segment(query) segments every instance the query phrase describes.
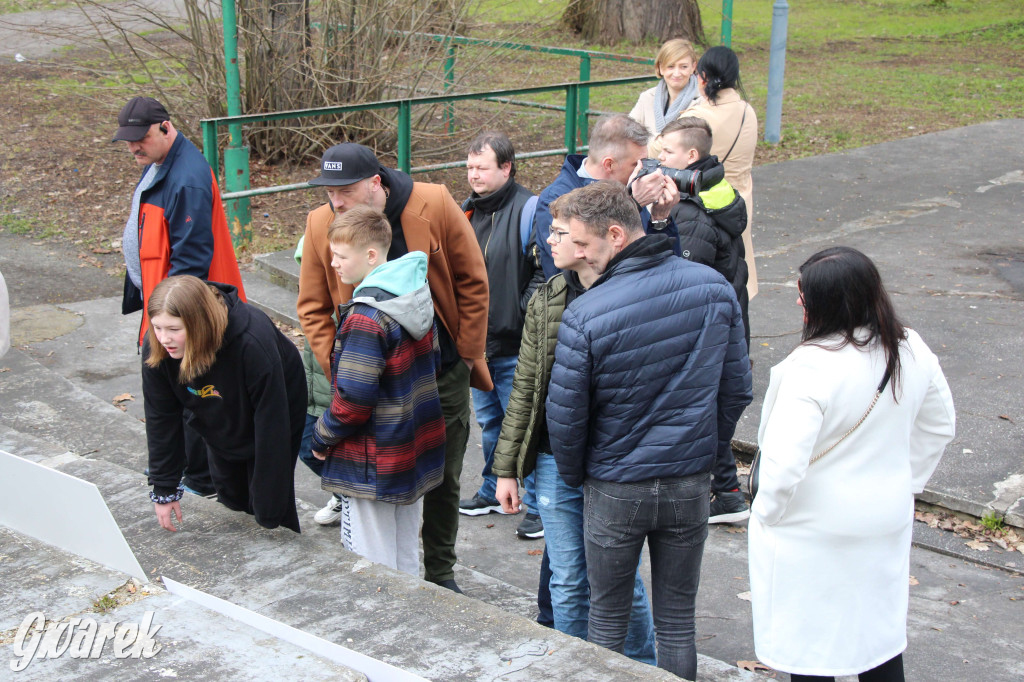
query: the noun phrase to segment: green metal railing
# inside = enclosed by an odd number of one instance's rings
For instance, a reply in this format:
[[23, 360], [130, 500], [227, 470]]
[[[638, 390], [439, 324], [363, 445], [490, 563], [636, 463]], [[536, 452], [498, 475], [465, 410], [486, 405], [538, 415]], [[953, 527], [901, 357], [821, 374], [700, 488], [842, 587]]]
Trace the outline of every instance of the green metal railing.
[[[360, 111], [394, 109], [397, 113], [397, 165], [400, 170], [411, 173], [462, 167], [466, 162], [457, 162], [413, 168], [411, 148], [412, 120], [412, 107], [417, 106], [442, 104], [447, 106], [456, 102], [474, 100], [505, 101], [514, 96], [564, 92], [565, 106], [543, 105], [547, 108], [565, 110], [564, 148], [537, 151], [516, 155], [520, 159], [576, 153], [583, 145], [578, 142], [578, 126], [582, 113], [583, 128], [587, 125], [585, 116], [588, 112], [581, 107], [581, 90], [586, 89], [641, 84], [657, 80], [654, 75], [595, 81], [573, 82], [525, 88], [395, 99], [362, 104], [315, 108], [260, 114], [220, 117], [201, 120], [204, 155], [212, 168], [219, 168], [220, 161], [217, 142], [219, 132], [222, 127], [295, 119], [329, 116]], [[250, 189], [222, 194], [223, 200], [233, 200], [247, 197], [308, 188], [307, 182], [266, 188]]]
[[[463, 166], [463, 162], [411, 168], [411, 107], [420, 104], [444, 104], [444, 132], [451, 133], [454, 127], [454, 102], [475, 99], [529, 107], [565, 111], [565, 148], [516, 155], [525, 158], [570, 153], [588, 145], [587, 116], [595, 112], [590, 111], [590, 88], [649, 82], [657, 79], [653, 76], [591, 81], [591, 69], [594, 59], [652, 66], [654, 59], [571, 48], [562, 48], [457, 36], [397, 31], [392, 33], [439, 42], [445, 46], [444, 95], [382, 101], [368, 104], [300, 110], [248, 116], [237, 115], [241, 110], [237, 49], [236, 0], [223, 0], [222, 9], [229, 116], [201, 120], [204, 152], [212, 168], [219, 169], [218, 128], [222, 125], [229, 126], [231, 142], [225, 150], [224, 195], [233, 240], [237, 244], [251, 241], [249, 196], [305, 188], [305, 183], [249, 190], [249, 150], [242, 142], [241, 125], [245, 124], [376, 109], [396, 108], [398, 118], [398, 166], [409, 173]], [[455, 84], [456, 47], [484, 47], [579, 58], [579, 82], [532, 88], [496, 91], [463, 95], [449, 95]], [[552, 92], [565, 90], [566, 107], [511, 99], [517, 95]], [[721, 42], [727, 46], [731, 45], [733, 0], [723, 0], [722, 11]]]

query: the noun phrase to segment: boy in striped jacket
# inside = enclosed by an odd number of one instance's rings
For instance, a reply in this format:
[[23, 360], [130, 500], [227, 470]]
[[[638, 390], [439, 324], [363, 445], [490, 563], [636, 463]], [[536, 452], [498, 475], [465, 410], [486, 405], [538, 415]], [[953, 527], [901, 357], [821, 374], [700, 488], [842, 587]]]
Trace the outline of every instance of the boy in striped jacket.
[[391, 228], [384, 214], [367, 206], [357, 206], [337, 215], [328, 232], [333, 259], [332, 266], [344, 283], [356, 285], [352, 300], [338, 308], [339, 322], [332, 355], [332, 403], [315, 425], [312, 448], [315, 457], [324, 460], [321, 487], [342, 497], [341, 537], [344, 547], [373, 561], [415, 575], [419, 574], [418, 543], [423, 494], [441, 483], [444, 463], [445, 429], [436, 380], [441, 361], [431, 295], [426, 281], [427, 255], [416, 250], [390, 262], [386, 259], [391, 240]]

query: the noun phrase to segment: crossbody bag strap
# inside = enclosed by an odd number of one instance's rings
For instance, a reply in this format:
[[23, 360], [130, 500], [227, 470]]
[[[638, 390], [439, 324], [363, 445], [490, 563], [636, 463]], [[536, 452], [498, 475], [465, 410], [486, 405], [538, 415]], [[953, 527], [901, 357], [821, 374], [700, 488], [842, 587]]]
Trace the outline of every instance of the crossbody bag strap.
[[856, 424], [848, 430], [845, 434], [829, 447], [811, 458], [809, 462], [809, 466], [813, 464], [820, 459], [837, 446], [857, 429], [866, 419], [873, 409], [884, 390], [890, 378], [891, 372], [888, 367], [867, 410]]
[[730, 148], [721, 160], [721, 163], [725, 163], [735, 146], [742, 132], [746, 114], [749, 107], [749, 103], [744, 102], [744, 107], [738, 132]]

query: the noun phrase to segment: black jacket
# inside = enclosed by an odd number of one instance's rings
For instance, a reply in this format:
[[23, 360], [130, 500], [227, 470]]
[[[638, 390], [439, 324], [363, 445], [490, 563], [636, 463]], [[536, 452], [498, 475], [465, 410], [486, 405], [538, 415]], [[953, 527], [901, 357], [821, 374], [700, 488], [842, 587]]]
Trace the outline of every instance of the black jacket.
[[[259, 525], [274, 529], [294, 513], [293, 473], [304, 426], [307, 399], [305, 377], [299, 352], [262, 311], [239, 301], [234, 287], [216, 283], [228, 308], [228, 322], [223, 341], [209, 372], [184, 385], [177, 380], [180, 361], [168, 357], [155, 369], [143, 363], [142, 372], [150, 473], [149, 481], [157, 495], [170, 495], [178, 486], [185, 464], [182, 412], [187, 409], [192, 413], [190, 424], [218, 457], [237, 462], [253, 460], [251, 483], [253, 513]], [[143, 362], [149, 355], [152, 336], [148, 334], [143, 349]]]
[[[704, 190], [697, 196], [683, 195], [671, 214], [679, 233], [681, 255], [686, 259], [712, 267], [730, 282], [742, 304], [746, 298], [739, 295], [746, 289], [748, 274], [743, 243], [741, 236], [747, 224], [747, 215], [744, 199], [723, 179], [713, 186]], [[706, 172], [722, 165], [715, 156], [711, 156], [688, 166], [688, 170], [701, 170]]]
[[486, 353], [488, 357], [518, 356], [527, 305], [535, 290], [544, 280], [532, 234], [524, 251], [520, 228], [520, 218], [524, 206], [533, 194], [510, 178], [502, 188], [484, 198], [474, 194], [464, 202], [462, 208], [468, 214], [484, 255], [490, 291]]

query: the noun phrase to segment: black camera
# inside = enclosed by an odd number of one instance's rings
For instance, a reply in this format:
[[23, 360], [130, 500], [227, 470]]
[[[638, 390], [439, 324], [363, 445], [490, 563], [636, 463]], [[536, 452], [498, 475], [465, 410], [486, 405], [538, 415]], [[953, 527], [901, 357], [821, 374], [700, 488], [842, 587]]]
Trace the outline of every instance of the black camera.
[[661, 165], [657, 159], [646, 158], [641, 160], [642, 167], [634, 180], [659, 170], [666, 176], [674, 180], [681, 194], [692, 196], [697, 196], [704, 187], [711, 187], [719, 183], [724, 177], [724, 168], [720, 164], [707, 173], [697, 170], [676, 169]]

